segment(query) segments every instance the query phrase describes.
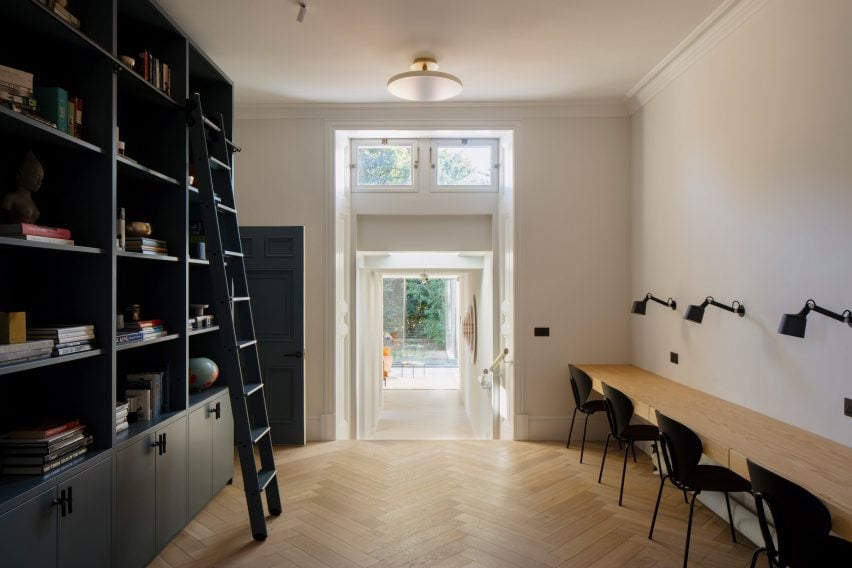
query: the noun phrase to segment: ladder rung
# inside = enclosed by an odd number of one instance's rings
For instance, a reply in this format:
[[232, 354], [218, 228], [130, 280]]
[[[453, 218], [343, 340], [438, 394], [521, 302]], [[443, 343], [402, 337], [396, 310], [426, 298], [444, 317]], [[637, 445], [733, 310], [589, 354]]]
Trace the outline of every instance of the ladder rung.
[[206, 117], [203, 117], [204, 124], [209, 128], [217, 132], [221, 132], [221, 131], [220, 127], [213, 122], [213, 121]]
[[252, 429], [251, 432], [252, 443], [256, 444], [267, 434], [271, 431], [271, 428], [268, 426], [262, 427]]
[[230, 147], [232, 152], [241, 152], [241, 148], [232, 142], [231, 140], [225, 139], [226, 144]]
[[217, 203], [217, 209], [220, 211], [235, 214], [237, 213], [237, 210], [233, 208], [227, 206], [220, 203]]
[[253, 384], [248, 384], [244, 385], [243, 390], [245, 396], [250, 396], [261, 390], [265, 385], [262, 383], [255, 383]]
[[260, 470], [258, 473], [258, 483], [260, 491], [263, 491], [276, 476], [276, 470], [272, 469], [273, 470]]
[[257, 344], [257, 340], [255, 338], [254, 340], [250, 340], [240, 341], [237, 344], [238, 348], [240, 349], [244, 349], [253, 346]]
[[231, 170], [230, 166], [211, 156], [209, 159], [212, 169], [217, 169], [221, 170], [230, 171]]
[[224, 256], [228, 257], [243, 258], [244, 256], [243, 254], [238, 252], [226, 250], [223, 251], [224, 255]]
[[232, 303], [233, 302], [246, 302], [250, 300], [250, 296], [242, 296], [236, 297], [236, 296], [231, 298]]

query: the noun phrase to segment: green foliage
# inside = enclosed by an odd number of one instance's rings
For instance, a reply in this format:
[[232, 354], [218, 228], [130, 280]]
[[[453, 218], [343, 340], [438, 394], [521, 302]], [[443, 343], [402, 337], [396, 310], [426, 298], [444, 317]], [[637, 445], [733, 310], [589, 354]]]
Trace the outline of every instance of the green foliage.
[[491, 184], [490, 169], [483, 169], [483, 164], [475, 164], [467, 150], [456, 148], [442, 148], [439, 153], [438, 168], [438, 185], [448, 186], [461, 185], [474, 186]]
[[385, 278], [383, 285], [383, 323], [385, 332], [395, 334], [400, 338], [425, 340], [442, 349], [445, 344], [446, 288], [446, 281], [442, 279], [433, 279], [424, 283], [419, 279]]
[[359, 147], [357, 156], [358, 164], [358, 185], [412, 185], [411, 148], [407, 146], [381, 146], [379, 147]]

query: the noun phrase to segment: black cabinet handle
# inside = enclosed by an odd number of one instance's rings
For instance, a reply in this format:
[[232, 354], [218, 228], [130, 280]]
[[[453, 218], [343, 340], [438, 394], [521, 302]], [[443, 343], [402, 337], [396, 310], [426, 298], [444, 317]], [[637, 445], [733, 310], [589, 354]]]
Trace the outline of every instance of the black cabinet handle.
[[51, 506], [59, 505], [61, 512], [61, 517], [65, 517], [67, 512], [66, 508], [67, 504], [66, 490], [62, 489], [60, 492], [59, 498], [55, 499], [51, 502]]
[[163, 433], [162, 436], [161, 450], [161, 455], [166, 453], [167, 451], [167, 440], [166, 433]]
[[158, 437], [157, 441], [151, 443], [151, 447], [157, 447], [158, 449], [158, 455], [162, 455], [163, 451], [162, 450], [162, 435], [158, 435]]
[[221, 402], [217, 402], [214, 408], [213, 412], [215, 413], [216, 417], [217, 420], [221, 418]]
[[73, 487], [69, 486], [67, 489], [67, 506], [68, 514], [72, 514], [73, 512], [73, 495], [72, 491]]

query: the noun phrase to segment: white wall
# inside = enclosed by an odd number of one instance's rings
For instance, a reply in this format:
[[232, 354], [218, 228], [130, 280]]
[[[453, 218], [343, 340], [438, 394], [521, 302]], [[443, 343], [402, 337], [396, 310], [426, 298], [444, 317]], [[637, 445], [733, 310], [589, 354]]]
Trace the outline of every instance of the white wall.
[[488, 251], [492, 249], [492, 223], [490, 215], [410, 215], [357, 215], [357, 250], [362, 251]]
[[[645, 317], [634, 316], [631, 324], [633, 360], [637, 365], [848, 445], [852, 444], [852, 427], [842, 411], [842, 396], [852, 396], [852, 330], [834, 321], [812, 313], [804, 340], [775, 333], [782, 313], [797, 312], [809, 297], [837, 312], [852, 306], [852, 222], [852, 76], [850, 72], [852, 5], [848, 0], [777, 0], [770, 2], [643, 107], [632, 117], [631, 293], [636, 299], [648, 292], [678, 299], [678, 313], [651, 304]], [[738, 298], [748, 309], [744, 320], [710, 307], [701, 326], [680, 319], [687, 304], [698, 303], [709, 294], [726, 303]], [[680, 352], [679, 366], [668, 364], [669, 351]]]
[[[456, 105], [390, 107], [309, 107], [269, 109], [238, 109], [235, 138], [243, 149], [236, 168], [237, 199], [243, 225], [306, 225], [306, 381], [307, 413], [318, 425], [320, 416], [331, 411], [333, 391], [325, 392], [325, 373], [332, 374], [331, 351], [334, 330], [326, 330], [327, 270], [333, 267], [327, 224], [332, 202], [327, 177], [331, 172], [326, 125], [333, 122], [375, 120], [377, 127], [387, 128], [389, 121], [407, 120], [421, 128], [446, 128], [450, 122], [460, 128], [486, 127], [505, 129], [510, 121], [515, 128], [516, 267], [517, 281], [515, 310], [515, 369], [517, 412], [528, 416], [530, 437], [559, 439], [566, 436], [572, 408], [566, 368], [570, 362], [628, 362], [630, 350], [627, 309], [629, 298], [628, 190], [629, 186], [629, 123], [621, 106], [583, 107]], [[550, 338], [533, 338], [533, 326], [551, 326]], [[309, 439], [318, 440], [318, 428], [308, 428]]]
[[471, 352], [461, 332], [459, 340], [459, 369], [463, 402], [474, 434], [477, 439], [492, 439], [492, 392], [481, 387], [477, 378], [492, 360], [494, 351], [493, 312], [490, 308], [493, 301], [493, 287], [491, 259], [487, 259], [483, 270], [472, 271], [461, 276], [459, 290], [459, 315], [463, 319], [472, 303], [475, 295], [477, 314], [476, 343], [477, 350], [475, 363]]

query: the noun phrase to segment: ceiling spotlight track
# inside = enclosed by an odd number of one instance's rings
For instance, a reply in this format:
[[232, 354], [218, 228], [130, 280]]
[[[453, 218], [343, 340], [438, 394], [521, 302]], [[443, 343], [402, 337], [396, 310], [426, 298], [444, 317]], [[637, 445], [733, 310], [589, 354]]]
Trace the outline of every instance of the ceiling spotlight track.
[[461, 93], [463, 86], [459, 78], [450, 74], [437, 71], [439, 67], [434, 58], [416, 58], [411, 67], [411, 71], [398, 74], [393, 76], [388, 80], [387, 87], [390, 93], [402, 99], [421, 102], [430, 102], [446, 100], [456, 96]]

